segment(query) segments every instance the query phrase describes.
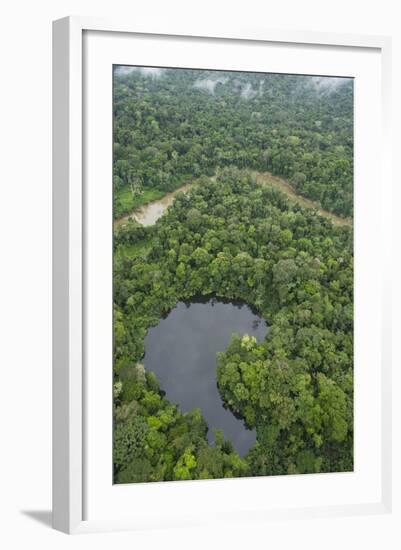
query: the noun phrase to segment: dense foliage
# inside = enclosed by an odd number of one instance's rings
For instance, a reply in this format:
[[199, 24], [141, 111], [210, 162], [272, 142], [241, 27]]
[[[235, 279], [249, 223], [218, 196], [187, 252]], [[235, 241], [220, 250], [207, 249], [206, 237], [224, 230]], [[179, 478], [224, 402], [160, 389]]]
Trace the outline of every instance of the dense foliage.
[[114, 164], [115, 216], [119, 217], [140, 204], [178, 187], [186, 180], [203, 175], [212, 175], [218, 167], [233, 166], [271, 172], [287, 178], [298, 193], [317, 201], [326, 209], [343, 216], [352, 216], [353, 142], [353, 90], [352, 79], [342, 79], [259, 73], [238, 73], [192, 70], [133, 70], [116, 67], [114, 90]]
[[[114, 450], [115, 481], [121, 482], [193, 479], [352, 470], [353, 464], [353, 346], [352, 342], [353, 286], [352, 229], [345, 227], [334, 227], [329, 220], [289, 200], [276, 189], [259, 185], [248, 172], [233, 167], [218, 171], [215, 182], [205, 177], [187, 194], [179, 193], [171, 207], [155, 225], [146, 227], [130, 222], [116, 230], [114, 242], [115, 357], [114, 366], [115, 439]], [[218, 358], [217, 379], [222, 399], [230, 409], [257, 430], [257, 443], [242, 459], [222, 433], [216, 433], [215, 445], [209, 445], [206, 438], [207, 426], [199, 410], [183, 413], [167, 399], [154, 374], [145, 370], [141, 363], [146, 332], [179, 302], [197, 295], [209, 295], [246, 302], [255, 308], [271, 328], [263, 342], [259, 343], [248, 335], [238, 335]], [[164, 111], [159, 81], [150, 81], [142, 90], [155, 119]], [[135, 126], [132, 140], [147, 133], [148, 123]], [[147, 96], [146, 87], [154, 85], [160, 105]], [[213, 130], [212, 117], [208, 121], [213, 147], [220, 138]], [[244, 132], [238, 129], [239, 139], [247, 135], [247, 118], [243, 116]], [[166, 101], [166, 115], [160, 116], [168, 128], [169, 113]], [[289, 127], [290, 120], [282, 124], [282, 132]], [[129, 138], [124, 147], [129, 150], [133, 142]], [[172, 129], [169, 140], [177, 146]], [[143, 150], [137, 145], [136, 154]], [[181, 78], [189, 78], [186, 71]]]

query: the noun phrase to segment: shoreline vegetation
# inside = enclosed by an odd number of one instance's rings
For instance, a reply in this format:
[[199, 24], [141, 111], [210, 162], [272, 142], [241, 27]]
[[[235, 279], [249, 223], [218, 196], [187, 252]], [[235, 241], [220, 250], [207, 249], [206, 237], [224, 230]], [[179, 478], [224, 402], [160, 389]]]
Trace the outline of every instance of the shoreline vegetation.
[[[143, 226], [153, 225], [157, 220], [171, 204], [177, 194], [181, 192], [185, 193], [191, 189], [197, 182], [188, 182], [171, 192], [164, 193], [160, 191], [160, 196], [149, 200], [134, 208], [133, 210], [114, 220], [114, 228], [124, 225], [132, 219], [133, 219]], [[152, 207], [152, 211], [149, 217], [149, 223], [147, 219], [147, 214]]]
[[[114, 229], [124, 225], [132, 219], [143, 225], [153, 225], [157, 220], [171, 204], [177, 194], [181, 192], [185, 193], [198, 184], [198, 181], [188, 181], [174, 191], [163, 194], [163, 192], [158, 190], [150, 190], [155, 192], [153, 193], [143, 192], [143, 202], [139, 199], [140, 204], [129, 212], [114, 220]], [[322, 208], [317, 202], [307, 198], [297, 193], [293, 186], [286, 180], [267, 171], [263, 172], [251, 171], [252, 175], [259, 184], [270, 186], [279, 190], [285, 194], [287, 198], [301, 205], [314, 210], [321, 216], [330, 219], [334, 226], [347, 227], [352, 227], [353, 221], [351, 217], [344, 217], [337, 215]], [[153, 205], [155, 206], [148, 222], [147, 217], [147, 212]], [[216, 175], [208, 179], [215, 179]]]

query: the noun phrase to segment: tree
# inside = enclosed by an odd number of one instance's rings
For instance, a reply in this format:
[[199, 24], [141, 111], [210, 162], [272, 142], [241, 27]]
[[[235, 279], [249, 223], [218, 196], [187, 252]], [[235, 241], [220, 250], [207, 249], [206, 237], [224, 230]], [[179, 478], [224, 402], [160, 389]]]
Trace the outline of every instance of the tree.
[[178, 461], [174, 468], [174, 473], [175, 479], [180, 480], [186, 480], [191, 479], [191, 473], [196, 467], [196, 460], [194, 454], [191, 452], [193, 451], [192, 447], [188, 447]]

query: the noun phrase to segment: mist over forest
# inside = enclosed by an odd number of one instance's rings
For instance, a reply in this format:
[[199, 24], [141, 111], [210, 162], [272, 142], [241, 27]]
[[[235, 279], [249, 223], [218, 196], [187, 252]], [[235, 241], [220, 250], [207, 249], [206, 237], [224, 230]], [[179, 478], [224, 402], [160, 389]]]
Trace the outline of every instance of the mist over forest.
[[143, 187], [167, 191], [177, 188], [185, 179], [202, 174], [210, 175], [218, 167], [231, 166], [270, 171], [274, 174], [287, 178], [300, 194], [317, 201], [325, 208], [343, 216], [352, 216], [353, 142], [353, 80], [349, 78], [197, 70], [130, 67], [115, 67], [114, 103], [115, 145], [114, 173], [116, 197], [115, 207], [118, 215], [123, 213], [124, 207], [119, 199], [119, 191], [133, 179]]

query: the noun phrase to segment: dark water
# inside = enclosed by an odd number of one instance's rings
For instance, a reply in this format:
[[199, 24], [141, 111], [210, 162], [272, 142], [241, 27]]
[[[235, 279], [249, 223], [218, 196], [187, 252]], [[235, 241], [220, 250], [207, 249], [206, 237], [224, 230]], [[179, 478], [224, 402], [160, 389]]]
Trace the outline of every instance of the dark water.
[[254, 445], [256, 438], [255, 430], [247, 430], [242, 420], [235, 417], [229, 410], [225, 409], [217, 388], [216, 367], [216, 353], [225, 350], [230, 342], [232, 333], [255, 335], [258, 340], [262, 340], [267, 332], [267, 326], [263, 319], [254, 314], [247, 305], [241, 304], [225, 303], [212, 299], [206, 302], [179, 303], [156, 327], [150, 328], [145, 340], [145, 349], [144, 366], [156, 374], [168, 399], [179, 406], [184, 413], [198, 406], [209, 426], [208, 439], [213, 442], [212, 428], [222, 429], [226, 438], [231, 440], [236, 449], [242, 457]]

